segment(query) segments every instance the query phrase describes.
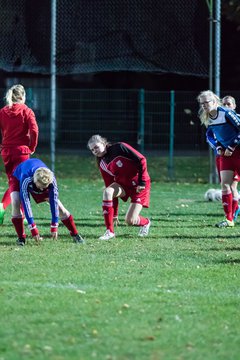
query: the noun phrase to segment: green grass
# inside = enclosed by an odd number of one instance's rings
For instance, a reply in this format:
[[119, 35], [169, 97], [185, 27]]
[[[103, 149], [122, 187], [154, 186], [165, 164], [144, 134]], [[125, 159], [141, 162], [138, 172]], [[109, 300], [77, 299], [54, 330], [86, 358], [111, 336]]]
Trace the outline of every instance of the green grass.
[[[240, 226], [230, 229], [217, 229], [213, 225], [224, 217], [221, 204], [204, 202], [203, 195], [210, 185], [196, 182], [188, 183], [152, 182], [151, 208], [142, 212], [153, 220], [149, 238], [137, 238], [138, 229], [124, 225], [124, 215], [129, 205], [120, 201], [120, 225], [116, 231], [117, 238], [108, 242], [101, 242], [96, 239], [104, 232], [101, 208], [102, 183], [94, 172], [87, 181], [87, 168], [76, 158], [76, 167], [83, 169], [84, 175], [76, 177], [71, 173], [64, 178], [60, 165], [64, 168], [64, 160], [58, 162], [60, 198], [74, 216], [79, 230], [86, 239], [86, 246], [73, 244], [65, 228], [60, 225], [58, 242], [49, 239], [50, 221], [49, 210], [47, 204], [33, 205], [33, 209], [39, 229], [45, 238], [39, 247], [28, 236], [28, 243], [23, 249], [15, 246], [16, 237], [10, 219], [10, 209], [8, 209], [0, 238], [0, 315], [1, 319], [0, 334], [0, 360], [28, 359], [41, 360], [132, 360], [178, 360], [199, 359], [222, 360], [239, 358], [239, 302]], [[153, 177], [157, 176], [157, 167]]]

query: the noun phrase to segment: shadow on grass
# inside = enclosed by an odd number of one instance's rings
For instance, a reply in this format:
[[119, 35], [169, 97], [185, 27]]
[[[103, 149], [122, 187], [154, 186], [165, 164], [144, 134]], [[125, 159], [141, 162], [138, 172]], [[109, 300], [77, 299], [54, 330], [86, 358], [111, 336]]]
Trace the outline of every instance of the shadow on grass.
[[206, 250], [211, 251], [224, 251], [222, 250], [227, 251], [240, 251], [240, 247], [238, 246], [236, 247], [225, 247], [213, 248], [209, 248]]
[[216, 261], [216, 263], [221, 264], [232, 264], [230, 265], [240, 264], [240, 259], [227, 259], [225, 260], [220, 260]]

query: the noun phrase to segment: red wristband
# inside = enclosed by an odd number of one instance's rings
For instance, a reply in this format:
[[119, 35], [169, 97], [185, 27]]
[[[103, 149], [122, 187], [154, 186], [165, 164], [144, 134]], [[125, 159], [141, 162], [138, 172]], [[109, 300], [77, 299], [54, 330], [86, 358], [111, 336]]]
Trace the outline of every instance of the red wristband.
[[33, 237], [40, 234], [39, 233], [39, 232], [35, 223], [32, 224], [28, 226], [30, 230]]
[[58, 231], [58, 223], [52, 223], [51, 226], [51, 233], [54, 233]]

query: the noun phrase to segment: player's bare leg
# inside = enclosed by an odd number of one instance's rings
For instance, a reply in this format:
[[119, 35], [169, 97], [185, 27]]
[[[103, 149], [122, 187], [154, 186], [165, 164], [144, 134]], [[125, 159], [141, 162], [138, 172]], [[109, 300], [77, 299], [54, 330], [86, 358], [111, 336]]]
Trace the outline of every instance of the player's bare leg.
[[144, 237], [148, 235], [150, 226], [151, 224], [150, 219], [144, 217], [140, 215], [140, 213], [142, 209], [142, 205], [140, 204], [135, 203], [131, 203], [125, 217], [125, 220], [128, 225], [137, 226], [141, 227], [140, 231], [139, 232], [139, 236]]

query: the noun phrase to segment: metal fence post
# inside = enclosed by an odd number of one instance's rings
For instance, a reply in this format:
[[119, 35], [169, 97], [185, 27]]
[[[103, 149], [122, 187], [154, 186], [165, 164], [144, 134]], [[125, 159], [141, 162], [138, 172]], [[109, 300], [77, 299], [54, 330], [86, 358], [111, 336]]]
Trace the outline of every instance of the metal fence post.
[[139, 122], [138, 133], [138, 137], [137, 144], [138, 142], [140, 152], [144, 152], [144, 132], [145, 114], [145, 92], [143, 88], [142, 87], [139, 91], [138, 98], [139, 98], [138, 102], [139, 106]]
[[174, 143], [174, 124], [175, 106], [175, 91], [171, 90], [170, 95], [170, 124], [169, 143], [169, 152], [168, 171], [168, 175], [170, 180], [173, 180], [174, 178], [174, 168], [173, 161]]
[[51, 168], [54, 173], [55, 169], [55, 164], [56, 142], [56, 24], [57, 0], [52, 0], [51, 7], [51, 62], [50, 66], [51, 76], [51, 83], [50, 106], [51, 115], [50, 120], [50, 132], [51, 158]]

